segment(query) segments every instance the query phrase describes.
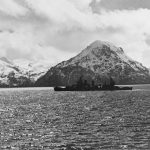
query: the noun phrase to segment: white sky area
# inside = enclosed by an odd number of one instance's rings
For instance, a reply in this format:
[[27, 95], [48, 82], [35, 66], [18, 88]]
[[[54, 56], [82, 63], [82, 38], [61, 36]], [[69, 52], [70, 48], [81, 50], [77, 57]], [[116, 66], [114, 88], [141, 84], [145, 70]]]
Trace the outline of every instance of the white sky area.
[[53, 65], [74, 56], [91, 43], [96, 40], [108, 41], [124, 49], [125, 53], [132, 58], [142, 63], [149, 68], [150, 66], [150, 0], [0, 0], [0, 56], [3, 57], [3, 56], [13, 60], [18, 59], [41, 60], [48, 60]]

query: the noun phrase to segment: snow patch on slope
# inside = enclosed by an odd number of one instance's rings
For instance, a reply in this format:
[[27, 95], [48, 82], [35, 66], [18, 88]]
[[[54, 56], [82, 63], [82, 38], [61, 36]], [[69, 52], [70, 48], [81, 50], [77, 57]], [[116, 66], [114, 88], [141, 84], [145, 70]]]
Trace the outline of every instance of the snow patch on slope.
[[16, 79], [17, 78], [21, 76], [22, 75], [19, 68], [16, 66], [10, 61], [6, 58], [2, 57], [1, 59], [0, 57], [0, 83], [3, 84], [8, 84], [8, 75], [12, 72], [16, 73], [15, 74]]
[[25, 74], [29, 76], [30, 76], [30, 78], [36, 81], [37, 79], [46, 73], [51, 66], [49, 65], [50, 63], [46, 61], [31, 61], [23, 59], [17, 59], [19, 60], [15, 60], [14, 63], [15, 65], [21, 68], [23, 74]]
[[5, 85], [9, 85], [9, 75], [12, 73], [14, 73], [14, 77], [17, 79], [21, 78], [19, 77], [24, 77], [29, 79], [33, 82], [34, 82], [40, 77], [44, 75], [48, 70], [51, 67], [48, 62], [44, 61], [31, 61], [23, 59], [19, 59], [14, 61], [11, 61], [4, 57], [0, 58], [0, 84]]
[[[122, 67], [123, 70], [126, 64], [127, 64], [135, 70], [137, 71], [140, 69], [146, 70], [145, 69], [145, 67], [141, 64], [135, 61], [126, 55], [121, 47], [117, 47], [111, 43], [97, 40], [88, 46], [79, 54], [75, 57], [69, 60], [64, 62], [57, 65], [57, 67], [65, 67], [69, 65], [73, 66], [77, 66], [77, 65], [85, 68], [89, 68], [94, 71], [95, 70], [94, 67], [96, 65], [102, 66], [103, 68], [103, 70], [108, 69], [114, 68], [116, 65], [116, 63]], [[111, 63], [111, 68], [106, 67], [109, 66], [110, 66]], [[116, 59], [120, 60], [121, 61], [116, 61]], [[107, 56], [108, 54], [108, 58]], [[98, 70], [97, 71], [98, 73]]]

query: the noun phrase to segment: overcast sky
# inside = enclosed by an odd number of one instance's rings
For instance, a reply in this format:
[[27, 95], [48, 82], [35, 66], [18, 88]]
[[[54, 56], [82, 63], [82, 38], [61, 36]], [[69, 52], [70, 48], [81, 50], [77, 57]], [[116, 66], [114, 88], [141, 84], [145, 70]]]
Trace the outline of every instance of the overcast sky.
[[143, 63], [145, 66], [150, 67], [150, 0], [0, 0], [0, 56], [4, 56], [10, 59], [28, 59], [32, 60], [41, 59], [48, 60], [51, 64], [55, 64], [61, 61], [69, 58], [75, 55], [92, 42], [96, 40], [108, 41], [115, 44], [117, 46], [121, 46], [128, 55], [132, 58]]

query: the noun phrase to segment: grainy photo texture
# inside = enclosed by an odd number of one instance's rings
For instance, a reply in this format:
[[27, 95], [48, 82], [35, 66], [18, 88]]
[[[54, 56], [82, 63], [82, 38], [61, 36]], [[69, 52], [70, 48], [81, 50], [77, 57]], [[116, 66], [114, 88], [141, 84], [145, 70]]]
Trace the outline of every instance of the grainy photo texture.
[[150, 0], [0, 0], [0, 150], [150, 150]]

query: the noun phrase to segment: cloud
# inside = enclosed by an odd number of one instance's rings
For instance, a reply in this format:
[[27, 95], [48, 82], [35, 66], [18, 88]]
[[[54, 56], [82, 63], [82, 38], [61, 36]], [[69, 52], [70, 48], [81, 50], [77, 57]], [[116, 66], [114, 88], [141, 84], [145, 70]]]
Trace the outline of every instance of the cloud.
[[25, 0], [29, 7], [38, 15], [47, 17], [52, 23], [65, 27], [63, 28], [82, 27], [87, 29], [91, 28], [91, 29], [95, 28], [95, 20], [93, 17], [92, 11], [90, 6], [88, 5], [90, 4], [92, 0], [85, 0], [81, 1], [77, 0], [54, 0], [56, 1], [50, 0]]
[[144, 8], [150, 9], [150, 1], [146, 0], [110, 0], [112, 1], [108, 0], [94, 0], [92, 3], [93, 9], [95, 12], [99, 12], [102, 9], [104, 9], [108, 11], [121, 10], [133, 10], [141, 8], [146, 9]]
[[[149, 66], [150, 62], [149, 59], [145, 60], [145, 55], [150, 56], [149, 50], [150, 48], [149, 40], [150, 30], [149, 31], [150, 24], [149, 20], [150, 16], [150, 10], [148, 9], [138, 8], [136, 3], [135, 9], [129, 10], [124, 7], [126, 9], [120, 9], [118, 1], [114, 2], [119, 9], [108, 9], [102, 6], [103, 0], [0, 0], [0, 46], [1, 56], [5, 56], [14, 59], [22, 58], [33, 59], [46, 59], [50, 60], [50, 63], [55, 64], [61, 61], [73, 56], [78, 53], [90, 43], [96, 40], [110, 41], [116, 45], [123, 47], [126, 53], [132, 58], [141, 62], [145, 65]], [[99, 4], [99, 10], [94, 11], [95, 8], [94, 4]], [[128, 0], [128, 6], [130, 4]]]
[[8, 15], [15, 16], [15, 17], [19, 15], [20, 16], [21, 16], [26, 14], [28, 10], [22, 6], [16, 3], [15, 0], [1, 0], [0, 3], [0, 11], [5, 14]]
[[[150, 16], [150, 10], [146, 9], [137, 9], [139, 10], [135, 10], [129, 11], [127, 10], [121, 11], [102, 12], [101, 16], [100, 14], [100, 20], [103, 22], [104, 28], [105, 29], [110, 26], [113, 28], [118, 28], [123, 29], [118, 32], [117, 34], [117, 31], [115, 35], [113, 32], [113, 38], [111, 39], [114, 43], [119, 44], [123, 47], [124, 47], [125, 51], [129, 54], [135, 59], [141, 61], [145, 60], [144, 59], [142, 56], [142, 54], [146, 52], [149, 47], [149, 45], [147, 45], [145, 37], [145, 34], [150, 34], [150, 30], [149, 29], [150, 23], [148, 20], [148, 19]], [[136, 56], [138, 55], [139, 57]]]

